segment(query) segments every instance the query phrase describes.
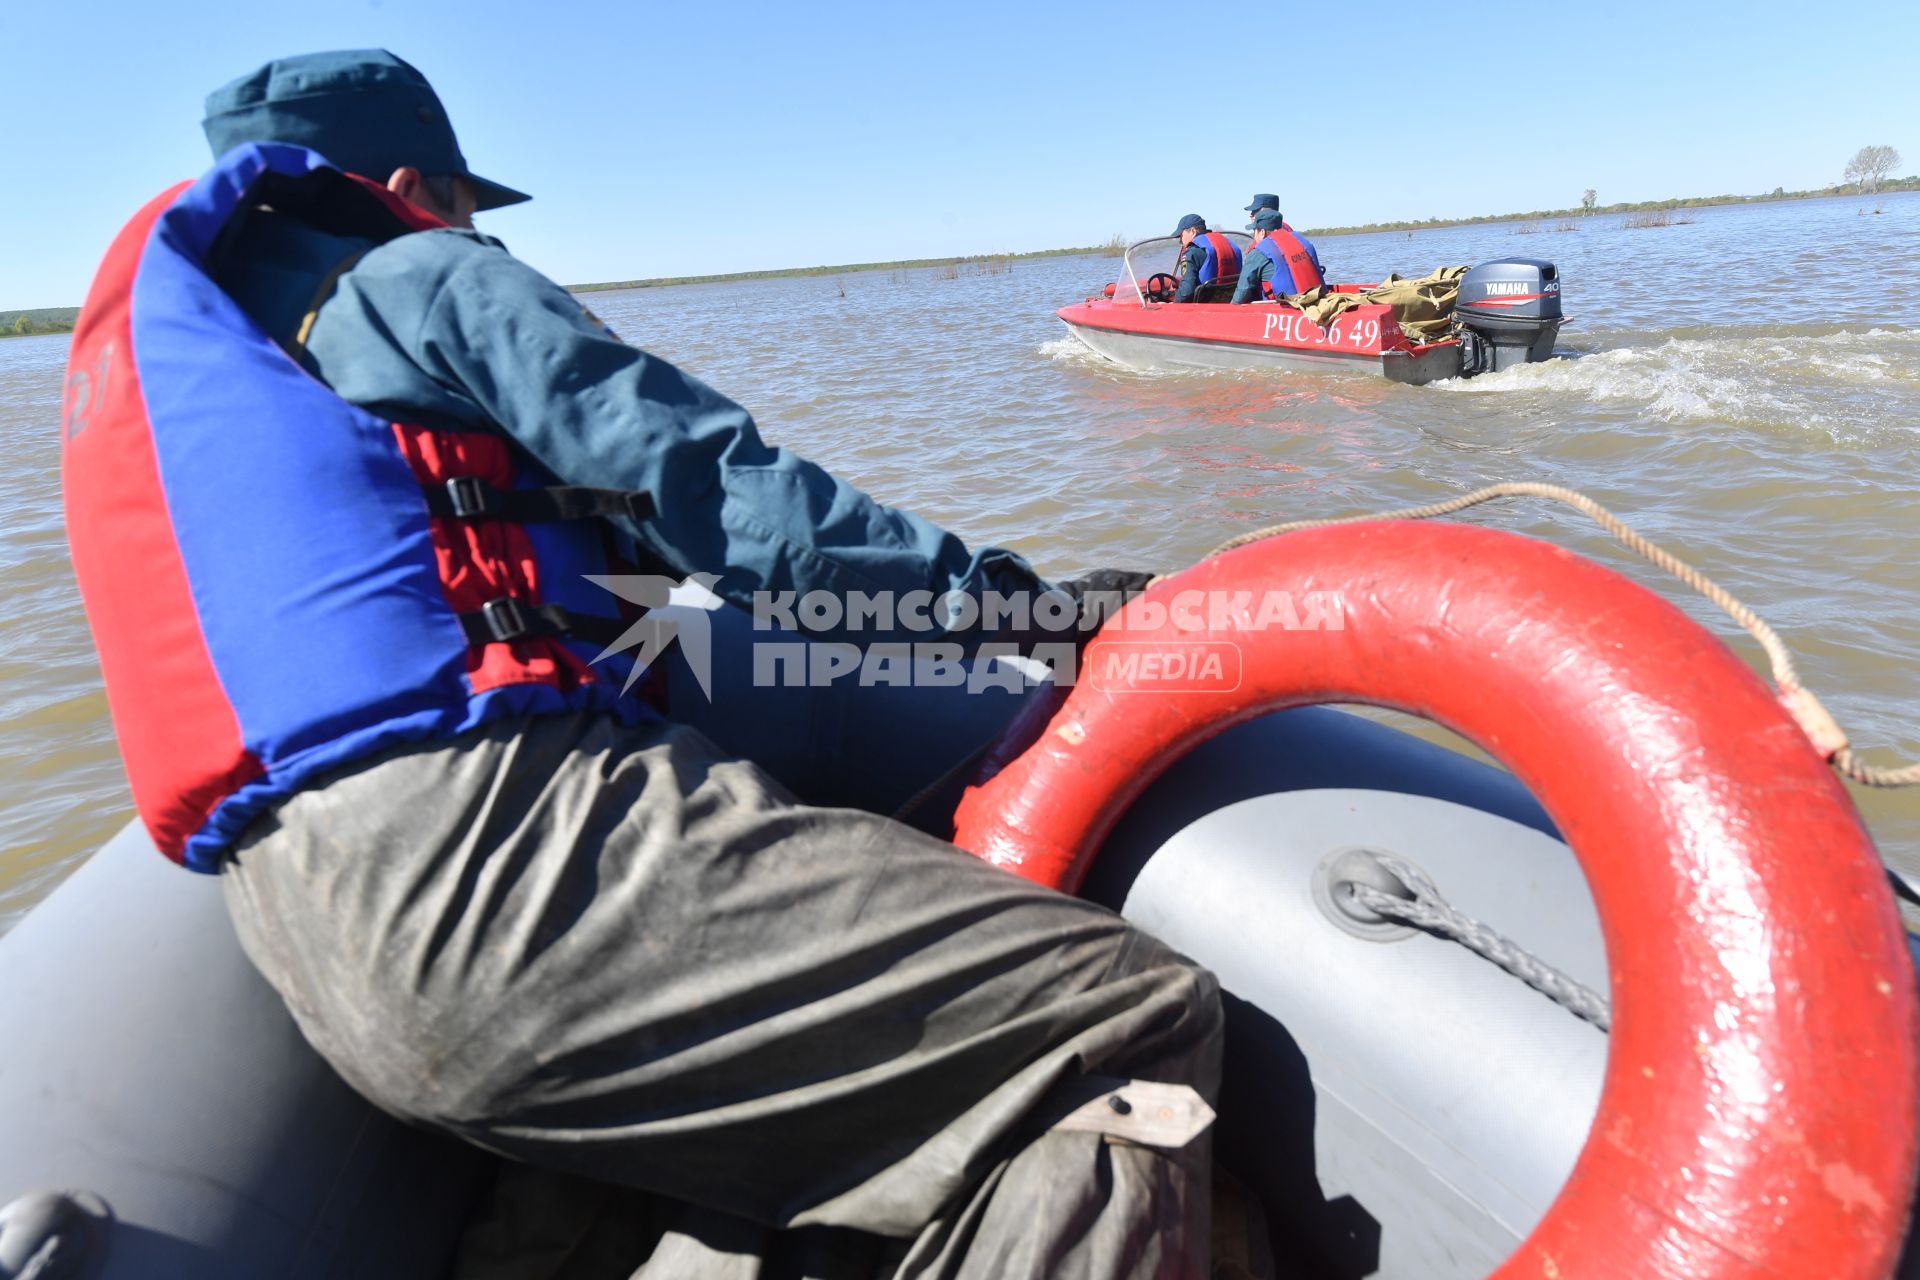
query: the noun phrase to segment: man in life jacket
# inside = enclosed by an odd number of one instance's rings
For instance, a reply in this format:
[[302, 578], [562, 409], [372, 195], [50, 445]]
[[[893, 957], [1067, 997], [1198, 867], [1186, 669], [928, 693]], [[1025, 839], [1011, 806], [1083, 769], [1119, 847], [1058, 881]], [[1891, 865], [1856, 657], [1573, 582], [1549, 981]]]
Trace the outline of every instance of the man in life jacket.
[[[377, 49], [275, 61], [209, 95], [205, 125], [216, 167], [148, 204], [109, 250], [74, 339], [62, 448], [70, 541], [137, 807], [164, 853], [220, 878], [241, 942], [322, 1056], [384, 1110], [507, 1155], [661, 1196], [659, 1256], [704, 1276], [792, 1243], [787, 1228], [837, 1227], [882, 1253], [941, 1256], [967, 1273], [1157, 1277], [1201, 1273], [1207, 1246], [1210, 1100], [1217, 1087], [1222, 1019], [1213, 977], [1105, 910], [1034, 885], [882, 814], [998, 731], [1020, 701], [972, 696], [963, 715], [860, 720], [835, 688], [721, 691], [760, 711], [703, 734], [701, 698], [659, 709], [630, 693], [633, 637], [658, 620], [618, 608], [695, 574], [734, 607], [782, 597], [810, 641], [938, 640], [977, 656], [995, 637], [1083, 639], [1146, 576], [1108, 571], [1051, 588], [1010, 551], [978, 549], [763, 440], [745, 409], [661, 359], [619, 341], [561, 288], [473, 229], [472, 214], [528, 198], [469, 169], [438, 96], [414, 67]], [[856, 593], [901, 600], [905, 622], [857, 632], [852, 610], [808, 611]], [[914, 603], [1040, 596], [1024, 624]], [[914, 741], [970, 722], [913, 774]], [[1124, 1098], [1153, 1081], [1153, 1124]], [[784, 775], [758, 761], [810, 758]]]
[[1242, 268], [1239, 248], [1225, 235], [1209, 230], [1199, 214], [1188, 214], [1178, 221], [1174, 234], [1179, 237], [1182, 248], [1176, 270], [1178, 287], [1174, 301], [1181, 303], [1222, 300]]
[[1258, 212], [1249, 226], [1255, 240], [1231, 301], [1236, 304], [1273, 300], [1305, 293], [1324, 284], [1324, 273], [1312, 243], [1287, 226], [1277, 208]]

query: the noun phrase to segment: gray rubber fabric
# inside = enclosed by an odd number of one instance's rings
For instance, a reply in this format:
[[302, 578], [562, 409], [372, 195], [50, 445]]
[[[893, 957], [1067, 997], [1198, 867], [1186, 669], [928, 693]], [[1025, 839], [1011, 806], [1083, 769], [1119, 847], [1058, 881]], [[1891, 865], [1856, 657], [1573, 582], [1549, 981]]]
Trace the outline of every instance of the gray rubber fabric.
[[[242, 943], [318, 1051], [377, 1106], [527, 1162], [669, 1198], [633, 1272], [643, 1276], [792, 1274], [791, 1250], [827, 1260], [798, 1266], [805, 1275], [1184, 1277], [1205, 1272], [1209, 1138], [1169, 1151], [1050, 1125], [1132, 1079], [1191, 1085], [1211, 1103], [1218, 1084], [1221, 1018], [1213, 977], [1104, 909], [1033, 886], [937, 840], [863, 811], [800, 806], [764, 773], [681, 725], [619, 726], [601, 715], [507, 721], [442, 744], [391, 752], [292, 798], [248, 830], [222, 876]], [[849, 1229], [889, 1240], [823, 1249], [820, 1233]]]

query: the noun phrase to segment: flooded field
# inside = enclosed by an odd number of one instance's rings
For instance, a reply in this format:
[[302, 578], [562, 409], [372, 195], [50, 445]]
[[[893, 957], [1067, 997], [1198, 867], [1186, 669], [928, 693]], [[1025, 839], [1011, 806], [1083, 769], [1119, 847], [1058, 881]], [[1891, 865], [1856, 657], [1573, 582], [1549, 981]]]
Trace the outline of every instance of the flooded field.
[[[589, 295], [590, 306], [626, 338], [686, 367], [754, 410], [765, 435], [837, 470], [883, 500], [932, 516], [971, 541], [1011, 545], [1056, 577], [1097, 565], [1177, 569], [1235, 533], [1284, 519], [1352, 514], [1430, 501], [1502, 479], [1541, 479], [1585, 490], [1720, 580], [1773, 622], [1800, 656], [1805, 677], [1877, 761], [1920, 754], [1920, 578], [1910, 560], [1920, 525], [1920, 194], [1684, 210], [1670, 226], [1627, 227], [1617, 215], [1542, 225], [1510, 224], [1325, 239], [1319, 249], [1333, 279], [1364, 279], [1504, 256], [1546, 257], [1560, 264], [1571, 322], [1560, 338], [1568, 359], [1417, 389], [1341, 373], [1135, 374], [1101, 361], [1065, 334], [1052, 309], [1097, 291], [1117, 265], [1103, 258], [1041, 259], [994, 270], [876, 272]], [[58, 486], [57, 416], [66, 338], [0, 340], [0, 579], [10, 606], [0, 618], [0, 930], [131, 815], [96, 667], [66, 560]], [[1467, 518], [1558, 540], [1655, 584], [1659, 580], [1568, 509], [1507, 504]], [[1884, 852], [1920, 868], [1920, 793], [1857, 793]], [[1732, 626], [1702, 601], [1684, 600], [1688, 611], [1728, 636]]]

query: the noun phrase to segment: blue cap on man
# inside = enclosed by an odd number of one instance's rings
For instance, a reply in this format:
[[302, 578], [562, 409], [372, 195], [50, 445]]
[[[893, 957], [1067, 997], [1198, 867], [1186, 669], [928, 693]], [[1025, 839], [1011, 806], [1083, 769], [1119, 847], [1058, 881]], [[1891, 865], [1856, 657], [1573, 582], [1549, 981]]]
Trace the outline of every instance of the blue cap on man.
[[1278, 198], [1276, 194], [1259, 193], [1254, 195], [1250, 204], [1245, 206], [1245, 210], [1256, 215], [1261, 209], [1278, 209]]
[[1191, 228], [1206, 230], [1205, 220], [1199, 214], [1188, 214], [1181, 218], [1177, 224], [1172, 234], [1177, 235]]
[[1248, 225], [1247, 230], [1257, 230], [1271, 231], [1281, 229], [1283, 225], [1283, 216], [1277, 208], [1264, 208], [1255, 213], [1253, 220]]
[[387, 50], [328, 51], [276, 60], [212, 92], [207, 99], [203, 127], [215, 157], [249, 142], [279, 142], [309, 147], [343, 170], [383, 183], [396, 168], [413, 167], [425, 175], [462, 175], [474, 186], [476, 210], [487, 210], [528, 200], [531, 196], [474, 174], [468, 167], [446, 113], [432, 87], [419, 71]]

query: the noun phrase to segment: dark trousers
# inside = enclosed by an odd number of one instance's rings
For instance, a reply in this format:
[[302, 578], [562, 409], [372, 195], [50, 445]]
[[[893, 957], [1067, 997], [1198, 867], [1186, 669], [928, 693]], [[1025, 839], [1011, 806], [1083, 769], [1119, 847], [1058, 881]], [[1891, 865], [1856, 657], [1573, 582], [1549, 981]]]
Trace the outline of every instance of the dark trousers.
[[249, 829], [222, 877], [242, 942], [322, 1055], [375, 1104], [519, 1160], [657, 1195], [673, 1206], [644, 1244], [639, 1276], [1201, 1276], [1207, 1255], [1208, 1139], [1152, 1145], [1061, 1122], [1140, 1080], [1191, 1086], [1211, 1102], [1218, 1080], [1221, 1020], [1213, 977], [1105, 910], [1029, 884], [872, 812], [802, 805], [759, 766], [724, 754], [697, 730], [658, 723], [627, 729], [594, 715], [506, 722], [445, 743], [387, 753], [290, 800]]

